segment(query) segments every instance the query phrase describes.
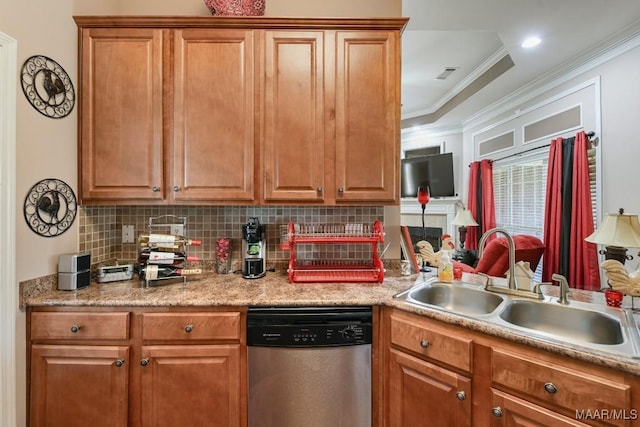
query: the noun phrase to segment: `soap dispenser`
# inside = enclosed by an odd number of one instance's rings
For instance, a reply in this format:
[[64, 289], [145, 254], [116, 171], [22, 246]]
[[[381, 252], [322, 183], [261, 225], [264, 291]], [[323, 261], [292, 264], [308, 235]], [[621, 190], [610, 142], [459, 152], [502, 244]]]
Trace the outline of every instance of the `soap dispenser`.
[[441, 261], [438, 272], [438, 277], [440, 282], [452, 283], [453, 279], [453, 266], [449, 255], [449, 251], [444, 251], [442, 256]]

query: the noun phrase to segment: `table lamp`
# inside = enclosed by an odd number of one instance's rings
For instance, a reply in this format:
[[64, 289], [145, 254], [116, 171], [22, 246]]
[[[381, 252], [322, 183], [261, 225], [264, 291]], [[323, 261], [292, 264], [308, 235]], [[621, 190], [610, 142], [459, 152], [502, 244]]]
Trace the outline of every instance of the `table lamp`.
[[620, 209], [618, 213], [610, 213], [605, 215], [601, 224], [592, 234], [585, 238], [587, 242], [605, 245], [605, 250], [599, 252], [605, 255], [605, 259], [614, 259], [624, 264], [626, 260], [631, 260], [632, 256], [626, 254], [627, 247], [640, 248], [640, 225], [637, 215], [632, 215], [624, 214], [624, 209]]
[[475, 220], [472, 215], [471, 211], [467, 209], [463, 209], [458, 211], [451, 224], [458, 227], [459, 231], [459, 236], [460, 248], [458, 253], [464, 252], [464, 246], [466, 238], [467, 231], [467, 227], [472, 226], [477, 226], [479, 225]]

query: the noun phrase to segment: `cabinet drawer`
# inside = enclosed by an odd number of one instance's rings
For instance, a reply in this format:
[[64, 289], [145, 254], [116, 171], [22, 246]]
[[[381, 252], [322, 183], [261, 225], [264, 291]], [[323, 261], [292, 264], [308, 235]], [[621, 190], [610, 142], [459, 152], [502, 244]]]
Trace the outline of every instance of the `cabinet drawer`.
[[629, 411], [631, 403], [631, 386], [562, 365], [554, 366], [552, 361], [535, 359], [527, 355], [494, 348], [492, 352], [491, 369], [492, 382], [494, 387], [504, 389], [515, 395], [519, 395], [525, 399], [538, 402], [570, 416], [575, 416], [576, 411], [585, 410], [625, 410]]
[[447, 364], [466, 372], [471, 372], [472, 348], [472, 340], [461, 336], [456, 330], [434, 321], [430, 321], [417, 317], [396, 314], [391, 315], [391, 343], [439, 362]]
[[142, 317], [142, 336], [144, 340], [239, 340], [241, 335], [240, 326], [240, 312], [217, 312], [215, 313], [145, 313]]
[[129, 322], [130, 314], [126, 312], [93, 313], [85, 312], [32, 312], [31, 317], [31, 340], [38, 340], [74, 339], [83, 340], [127, 340], [129, 336]]
[[587, 427], [588, 425], [577, 420], [576, 416], [570, 417], [565, 416], [513, 396], [491, 388], [492, 402], [492, 426], [538, 426], [569, 427]]

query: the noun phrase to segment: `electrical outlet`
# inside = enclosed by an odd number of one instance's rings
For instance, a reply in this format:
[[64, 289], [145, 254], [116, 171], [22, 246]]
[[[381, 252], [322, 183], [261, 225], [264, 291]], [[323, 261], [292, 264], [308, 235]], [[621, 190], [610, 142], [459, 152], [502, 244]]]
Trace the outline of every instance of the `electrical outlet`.
[[122, 243], [134, 243], [134, 226], [132, 225], [123, 225], [122, 232]]
[[184, 225], [176, 224], [174, 224], [170, 226], [170, 233], [173, 235], [184, 236]]

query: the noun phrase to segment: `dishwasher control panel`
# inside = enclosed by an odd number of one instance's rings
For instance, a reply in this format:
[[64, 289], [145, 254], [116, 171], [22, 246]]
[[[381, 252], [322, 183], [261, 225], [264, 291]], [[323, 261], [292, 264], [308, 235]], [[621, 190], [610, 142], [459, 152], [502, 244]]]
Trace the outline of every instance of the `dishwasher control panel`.
[[334, 309], [326, 313], [298, 311], [290, 311], [283, 315], [277, 311], [255, 313], [250, 310], [247, 316], [247, 345], [252, 346], [305, 347], [326, 346], [337, 346], [371, 344], [372, 328], [370, 311], [357, 312], [339, 311], [336, 316]]

